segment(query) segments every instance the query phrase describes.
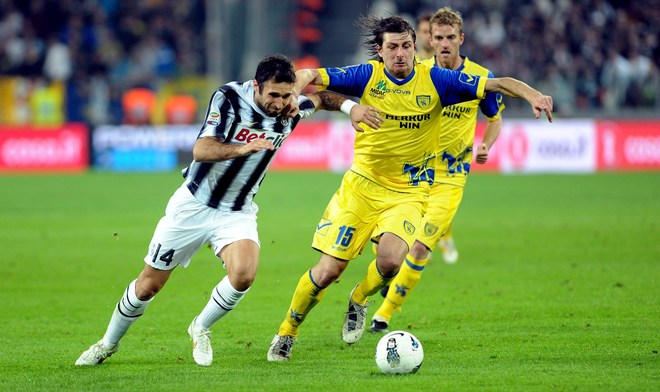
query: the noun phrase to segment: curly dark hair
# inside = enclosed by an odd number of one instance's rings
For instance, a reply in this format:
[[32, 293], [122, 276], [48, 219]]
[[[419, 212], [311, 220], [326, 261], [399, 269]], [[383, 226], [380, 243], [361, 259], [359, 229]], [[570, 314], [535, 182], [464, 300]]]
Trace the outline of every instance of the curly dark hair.
[[370, 59], [382, 61], [377, 52], [377, 46], [382, 47], [384, 33], [403, 33], [407, 32], [412, 35], [413, 42], [416, 42], [416, 36], [415, 29], [404, 18], [397, 16], [391, 16], [384, 18], [361, 16], [358, 21], [358, 25], [362, 28], [365, 39], [363, 44], [367, 50], [368, 55]]

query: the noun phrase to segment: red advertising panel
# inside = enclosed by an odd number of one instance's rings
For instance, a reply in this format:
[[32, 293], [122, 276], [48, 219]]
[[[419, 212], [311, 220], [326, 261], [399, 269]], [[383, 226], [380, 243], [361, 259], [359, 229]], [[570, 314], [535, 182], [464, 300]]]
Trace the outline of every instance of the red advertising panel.
[[327, 160], [330, 153], [327, 142], [329, 133], [330, 123], [326, 121], [320, 122], [301, 121], [296, 127], [292, 133], [286, 140], [278, 152], [271, 166], [272, 169], [287, 170], [328, 170]]
[[660, 170], [660, 121], [599, 121], [597, 125], [597, 163], [599, 171], [633, 171]]
[[65, 172], [78, 172], [86, 170], [89, 165], [89, 133], [87, 127], [82, 124], [66, 124], [58, 127], [39, 128], [24, 126], [14, 126], [0, 127], [0, 172], [46, 172], [50, 171]]
[[341, 173], [351, 167], [353, 155], [353, 145], [355, 137], [355, 131], [349, 121], [301, 121], [278, 152], [271, 166], [274, 170], [328, 170]]
[[[660, 170], [660, 121], [597, 121], [590, 119], [558, 119], [552, 124], [544, 120], [523, 119], [507, 119], [498, 139], [490, 151], [487, 163], [482, 165], [473, 162], [471, 169], [472, 173], [484, 172], [525, 173], [589, 173], [606, 170]], [[352, 162], [355, 132], [348, 121], [306, 122], [302, 121], [287, 140], [273, 163], [273, 168], [283, 170], [328, 170], [339, 172], [347, 170]], [[479, 121], [476, 126], [474, 149], [482, 142], [486, 121]]]

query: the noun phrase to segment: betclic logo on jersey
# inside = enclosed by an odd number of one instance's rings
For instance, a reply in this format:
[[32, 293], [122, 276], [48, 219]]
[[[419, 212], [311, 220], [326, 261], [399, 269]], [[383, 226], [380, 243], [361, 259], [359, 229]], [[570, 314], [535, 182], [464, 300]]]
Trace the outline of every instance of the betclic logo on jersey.
[[243, 128], [235, 135], [234, 140], [238, 142], [248, 143], [258, 138], [262, 139], [271, 140], [273, 144], [275, 149], [279, 149], [282, 145], [287, 137], [288, 137], [288, 133], [284, 134], [270, 131], [260, 131], [252, 130], [248, 128]]

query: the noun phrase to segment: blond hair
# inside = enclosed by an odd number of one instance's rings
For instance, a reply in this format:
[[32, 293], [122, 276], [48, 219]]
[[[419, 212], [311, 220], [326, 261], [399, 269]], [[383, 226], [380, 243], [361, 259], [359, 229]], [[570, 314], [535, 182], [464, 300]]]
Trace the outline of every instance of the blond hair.
[[434, 24], [441, 25], [450, 25], [458, 28], [458, 32], [462, 34], [463, 20], [460, 12], [453, 9], [449, 7], [444, 7], [437, 10], [433, 15], [430, 20], [430, 25], [433, 26]]

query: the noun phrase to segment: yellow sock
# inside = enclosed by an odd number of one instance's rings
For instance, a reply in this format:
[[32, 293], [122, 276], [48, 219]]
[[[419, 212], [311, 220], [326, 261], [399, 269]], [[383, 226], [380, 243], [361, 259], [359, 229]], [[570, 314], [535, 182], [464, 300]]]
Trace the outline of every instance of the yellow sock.
[[282, 336], [289, 335], [295, 338], [298, 334], [298, 329], [314, 306], [320, 301], [325, 293], [326, 289], [319, 288], [313, 281], [311, 275], [311, 269], [300, 278], [292, 299], [291, 303], [284, 320], [281, 325], [278, 331], [278, 335]]
[[450, 240], [453, 236], [453, 224], [450, 223], [442, 237], [445, 239]]
[[378, 270], [375, 258], [370, 264], [368, 268], [367, 273], [356, 289], [354, 291], [351, 299], [359, 304], [364, 305], [367, 301], [368, 297], [376, 293], [383, 287], [387, 285], [392, 278], [384, 278]]
[[408, 254], [399, 272], [391, 283], [387, 296], [380, 307], [376, 312], [374, 318], [385, 321], [389, 323], [394, 311], [399, 310], [421, 278], [421, 276], [425, 266], [428, 262], [428, 258], [419, 260], [415, 259], [409, 254]]

